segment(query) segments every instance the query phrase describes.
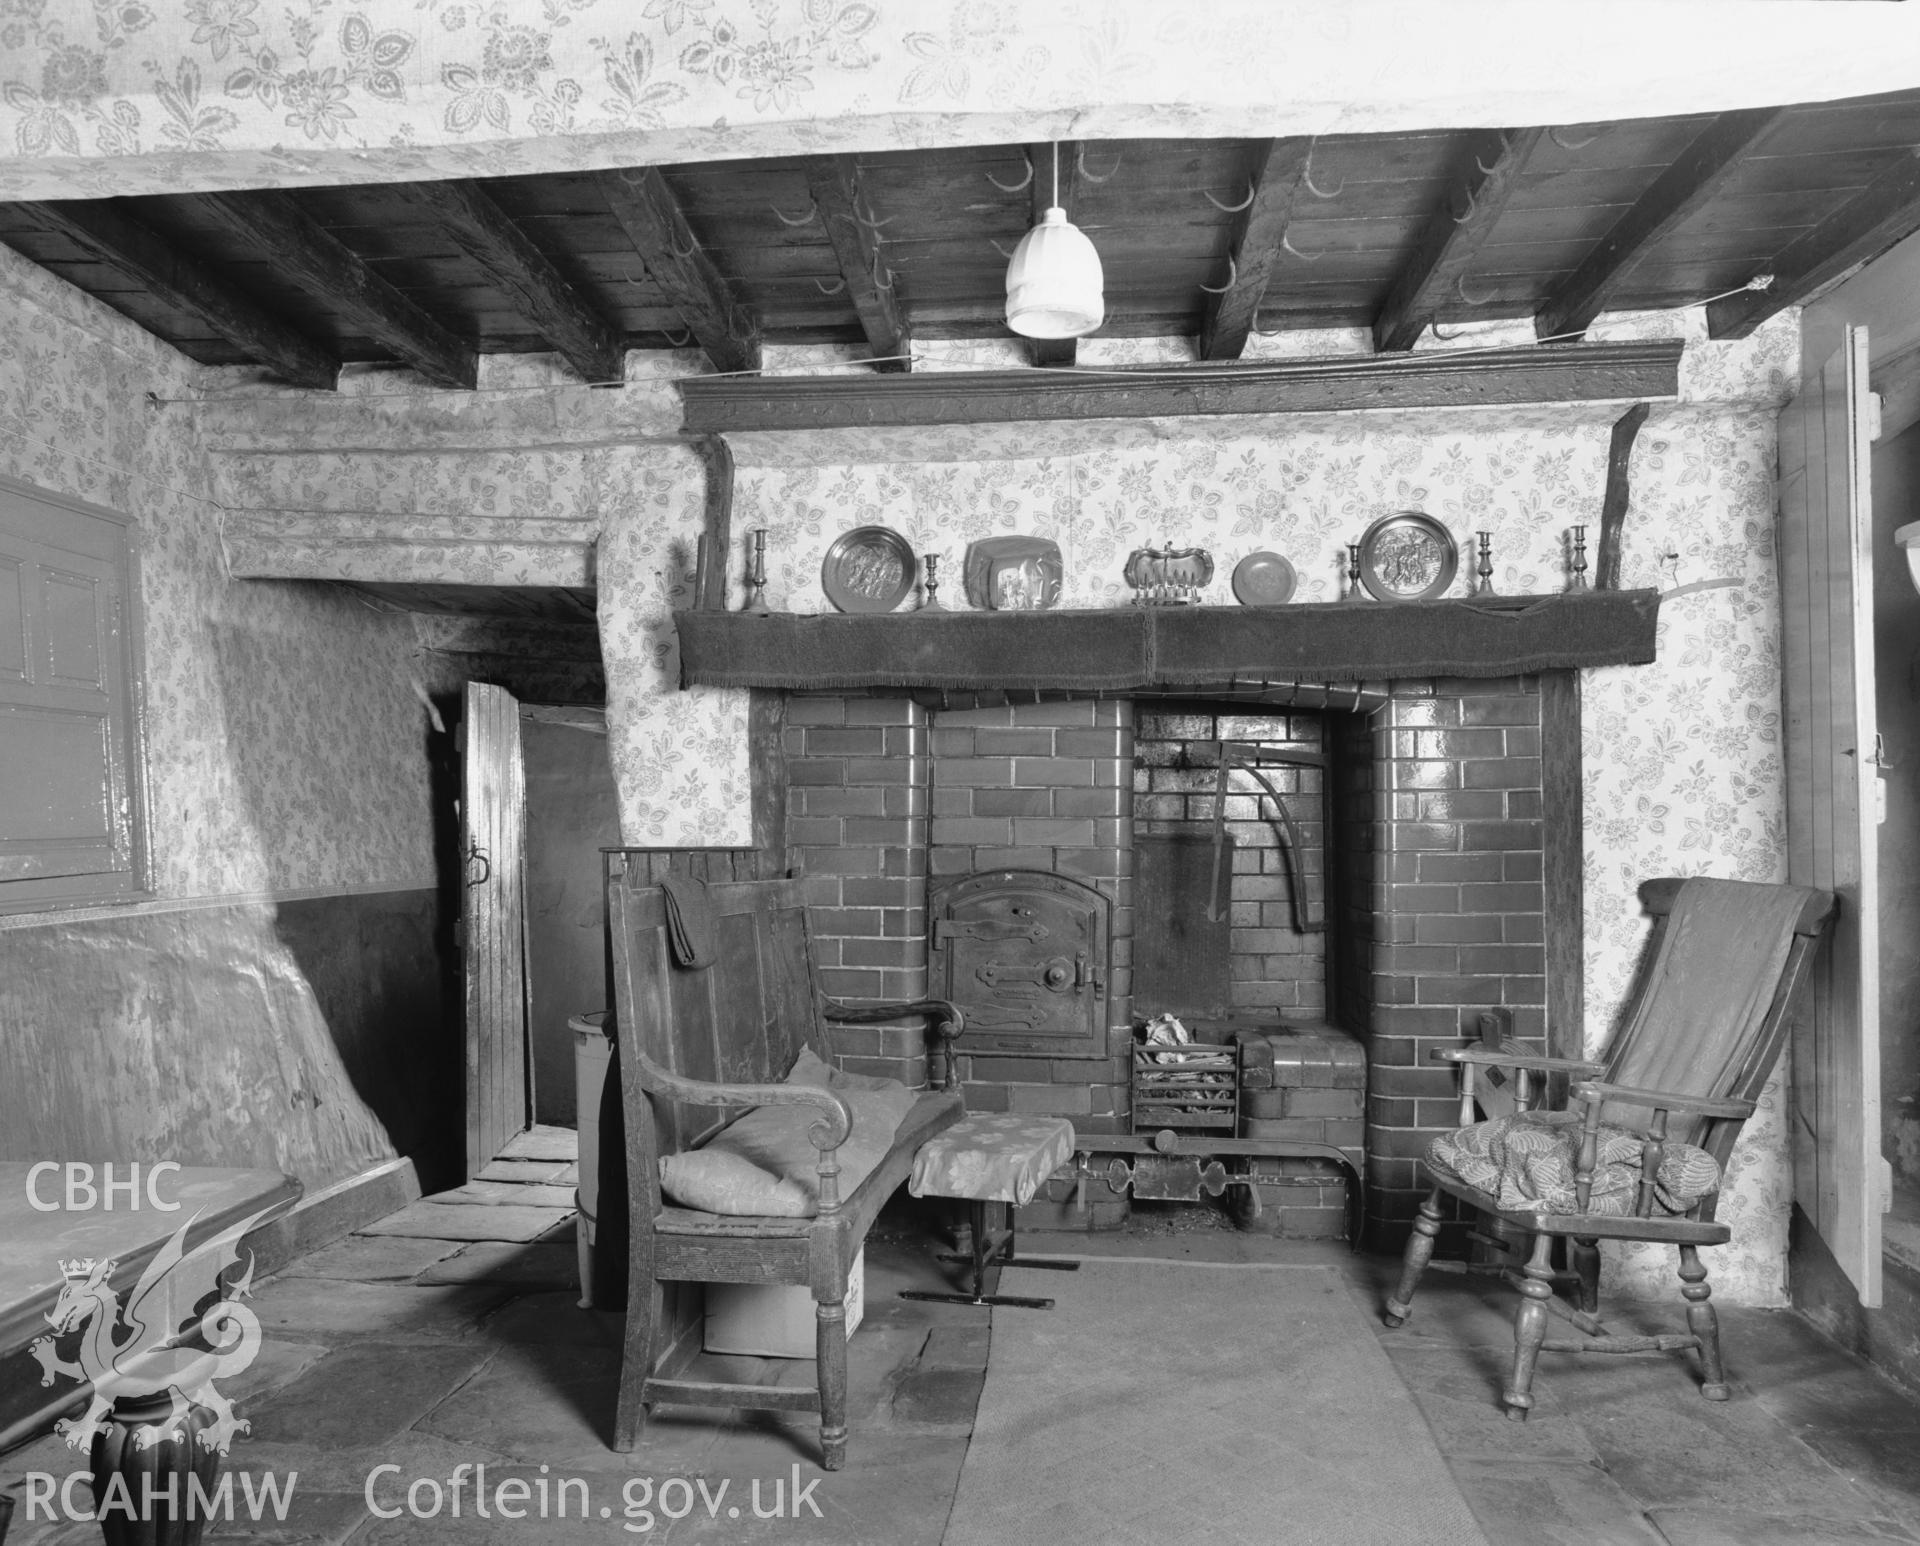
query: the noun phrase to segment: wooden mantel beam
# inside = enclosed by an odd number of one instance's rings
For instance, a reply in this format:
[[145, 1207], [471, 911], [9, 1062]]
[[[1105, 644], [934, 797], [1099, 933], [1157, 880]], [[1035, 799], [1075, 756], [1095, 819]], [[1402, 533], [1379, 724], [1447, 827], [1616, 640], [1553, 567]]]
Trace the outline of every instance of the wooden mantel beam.
[[1784, 116], [1783, 108], [1759, 108], [1725, 112], [1716, 117], [1598, 242], [1576, 270], [1546, 300], [1535, 316], [1536, 337], [1557, 339], [1583, 334], [1633, 268], [1671, 231], [1699, 210], [1752, 150]]
[[518, 313], [590, 384], [620, 383], [623, 379], [625, 346], [621, 333], [560, 274], [551, 261], [475, 182], [463, 180], [421, 182], [402, 186], [408, 199], [437, 218], [454, 241], [501, 287]]
[[1251, 175], [1247, 206], [1235, 213], [1230, 231], [1228, 280], [1223, 292], [1208, 291], [1199, 339], [1198, 354], [1202, 360], [1234, 360], [1241, 356], [1268, 286], [1271, 269], [1279, 255], [1296, 198], [1311, 157], [1312, 139], [1268, 140], [1261, 149]]
[[1778, 253], [1771, 264], [1772, 284], [1764, 290], [1747, 290], [1707, 304], [1708, 335], [1715, 340], [1744, 338], [1775, 313], [1810, 299], [1815, 293], [1920, 228], [1920, 151], [1905, 149], [1896, 162], [1845, 205]]
[[1461, 169], [1409, 255], [1373, 324], [1374, 346], [1381, 353], [1410, 350], [1444, 304], [1495, 227], [1544, 128], [1477, 132], [1462, 150]]
[[834, 252], [846, 290], [854, 306], [879, 371], [901, 373], [909, 368], [910, 333], [898, 300], [893, 271], [886, 262], [878, 224], [861, 183], [855, 158], [847, 154], [810, 160], [807, 174], [810, 194]]
[[684, 403], [683, 432], [694, 434], [1080, 419], [1199, 416], [1671, 398], [1677, 394], [1680, 339], [1557, 346], [1185, 366], [1118, 368], [1092, 375], [1044, 371], [939, 372], [895, 377], [857, 376], [693, 377], [676, 382]]
[[196, 195], [196, 204], [229, 232], [266, 254], [281, 274], [331, 308], [437, 385], [471, 390], [476, 384], [477, 351], [404, 295], [310, 216], [290, 193], [265, 190], [242, 193], [217, 193]]
[[133, 216], [120, 199], [81, 201], [52, 201], [25, 206], [38, 221], [67, 237], [105, 263], [137, 280], [159, 299], [198, 317], [236, 349], [292, 385], [332, 390], [341, 362], [330, 350], [246, 298], [227, 278], [212, 271]]
[[667, 181], [657, 167], [647, 166], [598, 173], [597, 182], [610, 208], [652, 278], [661, 287], [717, 370], [724, 372], [757, 371], [761, 365], [761, 343], [755, 319], [732, 297], [726, 281], [690, 228]]

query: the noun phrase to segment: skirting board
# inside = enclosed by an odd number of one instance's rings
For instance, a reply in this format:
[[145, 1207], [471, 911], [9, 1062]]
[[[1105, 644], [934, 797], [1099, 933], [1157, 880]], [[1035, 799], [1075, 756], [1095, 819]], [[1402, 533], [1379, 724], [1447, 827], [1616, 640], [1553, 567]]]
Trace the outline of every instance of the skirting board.
[[[404, 1157], [384, 1162], [306, 1196], [284, 1215], [245, 1236], [242, 1247], [252, 1251], [256, 1278], [276, 1272], [297, 1258], [341, 1238], [421, 1197], [421, 1189], [411, 1160]], [[50, 1429], [56, 1418], [81, 1409], [92, 1396], [91, 1382], [55, 1387], [32, 1410], [18, 1411], [11, 1400], [0, 1404], [0, 1453]], [[39, 1394], [37, 1366], [24, 1348], [0, 1360], [0, 1390], [17, 1392], [23, 1401]]]

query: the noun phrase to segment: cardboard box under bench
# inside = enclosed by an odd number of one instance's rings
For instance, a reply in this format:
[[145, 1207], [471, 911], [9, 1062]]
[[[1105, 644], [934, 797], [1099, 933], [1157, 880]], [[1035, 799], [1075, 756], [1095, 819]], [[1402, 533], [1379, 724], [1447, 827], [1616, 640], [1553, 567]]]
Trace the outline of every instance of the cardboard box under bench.
[[[711, 1353], [797, 1358], [816, 1357], [816, 1307], [810, 1288], [799, 1285], [706, 1284], [704, 1348]], [[864, 1245], [850, 1267], [846, 1300], [846, 1333], [850, 1338], [864, 1314]]]

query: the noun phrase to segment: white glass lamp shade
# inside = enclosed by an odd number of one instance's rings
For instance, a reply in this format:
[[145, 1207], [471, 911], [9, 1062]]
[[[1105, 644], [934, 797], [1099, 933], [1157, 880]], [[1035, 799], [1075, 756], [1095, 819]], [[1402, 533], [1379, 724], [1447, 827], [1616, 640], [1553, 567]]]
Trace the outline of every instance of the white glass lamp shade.
[[1097, 329], [1104, 319], [1103, 272], [1098, 254], [1088, 237], [1068, 221], [1064, 210], [1057, 206], [1046, 209], [1041, 222], [1030, 229], [1017, 246], [1008, 267], [1006, 317], [1011, 330], [1024, 336], [1051, 339], [1080, 337]]
[[1899, 526], [1894, 533], [1894, 540], [1904, 551], [1912, 581], [1916, 589], [1920, 591], [1920, 521]]

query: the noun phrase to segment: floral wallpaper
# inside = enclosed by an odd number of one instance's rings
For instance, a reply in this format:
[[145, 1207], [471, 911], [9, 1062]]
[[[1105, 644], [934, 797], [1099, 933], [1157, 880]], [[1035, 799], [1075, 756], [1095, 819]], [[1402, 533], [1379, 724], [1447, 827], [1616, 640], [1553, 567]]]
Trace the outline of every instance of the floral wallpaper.
[[432, 885], [431, 820], [422, 747], [426, 718], [412, 681], [430, 687], [405, 618], [377, 613], [336, 589], [227, 583], [209, 463], [179, 402], [193, 390], [197, 368], [137, 328], [8, 250], [0, 253], [0, 473], [135, 517], [144, 647], [148, 782], [154, 890], [165, 899], [288, 889]]
[[1464, 0], [1440, 9], [1411, 0], [1218, 0], [1202, 10], [1171, 0], [1085, 0], [1043, 7], [1002, 0], [327, 0], [0, 0], [0, 196], [38, 198], [517, 173], [821, 150], [1159, 135], [1254, 136], [1509, 123], [1565, 123], [1856, 95], [1909, 87], [1919, 26], [1907, 7], [1813, 7], [1795, 0], [1756, 9], [1735, 0], [1653, 8], [1652, 0], [1566, 0], [1552, 29], [1519, 24], [1513, 0]]

